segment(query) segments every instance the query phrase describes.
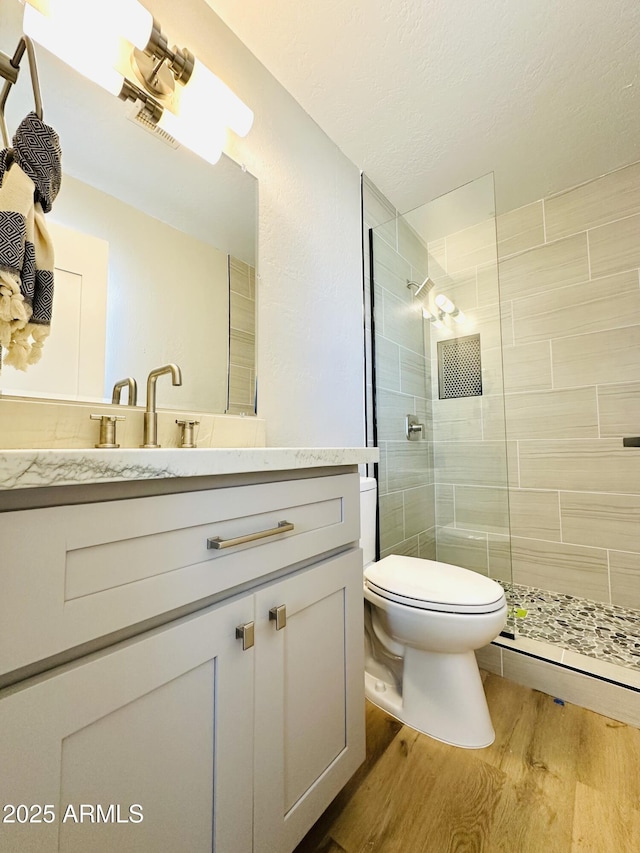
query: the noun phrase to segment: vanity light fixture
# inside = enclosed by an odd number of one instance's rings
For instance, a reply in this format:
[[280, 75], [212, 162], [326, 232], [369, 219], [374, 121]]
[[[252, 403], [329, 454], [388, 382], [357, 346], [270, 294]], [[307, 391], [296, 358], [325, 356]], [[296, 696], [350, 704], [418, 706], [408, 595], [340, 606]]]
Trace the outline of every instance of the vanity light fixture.
[[466, 321], [466, 317], [462, 311], [447, 297], [443, 294], [438, 294], [435, 298], [434, 302], [441, 312], [451, 317], [456, 323], [461, 324]]
[[26, 0], [23, 27], [26, 34], [80, 73], [123, 100], [133, 102], [136, 120], [152, 129], [169, 135], [211, 163], [216, 163], [221, 155], [227, 127], [241, 137], [248, 133], [253, 123], [253, 112], [214, 74], [186, 48], [170, 47], [158, 21], [136, 0], [113, 0], [97, 3], [86, 0]]

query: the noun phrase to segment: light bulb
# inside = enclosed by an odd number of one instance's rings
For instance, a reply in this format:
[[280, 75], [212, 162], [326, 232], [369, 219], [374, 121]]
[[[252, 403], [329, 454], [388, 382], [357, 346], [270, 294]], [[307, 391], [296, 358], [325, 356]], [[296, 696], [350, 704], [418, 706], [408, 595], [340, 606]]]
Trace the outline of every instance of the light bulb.
[[183, 121], [201, 124], [203, 112], [218, 116], [221, 123], [240, 136], [245, 136], [251, 128], [253, 121], [253, 113], [228, 86], [224, 83], [201, 62], [196, 59], [192, 75], [184, 86], [178, 86], [176, 92], [176, 113]]
[[435, 297], [435, 304], [440, 308], [446, 313], [450, 314], [454, 312], [456, 308], [453, 302], [447, 298], [444, 294], [440, 294]]
[[224, 127], [217, 123], [212, 122], [211, 118], [203, 114], [204, 122], [208, 125], [204, 127], [202, 120], [199, 124], [189, 123], [165, 109], [158, 123], [158, 127], [164, 130], [172, 136], [180, 143], [214, 166], [221, 157], [226, 136]]
[[466, 315], [461, 311], [459, 310], [452, 315], [452, 316], [455, 322], [459, 324], [463, 324], [466, 320]]

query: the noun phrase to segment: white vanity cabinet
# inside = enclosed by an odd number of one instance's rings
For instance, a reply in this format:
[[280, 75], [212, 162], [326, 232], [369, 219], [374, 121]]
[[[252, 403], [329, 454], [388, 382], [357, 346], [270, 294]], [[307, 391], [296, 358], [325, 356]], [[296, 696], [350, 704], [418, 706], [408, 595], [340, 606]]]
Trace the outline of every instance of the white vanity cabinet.
[[[95, 515], [97, 505], [65, 506], [0, 515], [0, 525], [45, 527], [55, 539], [50, 562], [39, 563], [39, 571], [54, 575], [37, 588], [21, 587], [5, 561], [0, 574], [13, 577], [6, 588], [20, 614], [42, 614], [42, 638], [37, 622], [22, 623], [23, 633], [0, 656], [5, 674], [34, 665], [35, 650], [54, 665], [39, 674], [19, 680], [0, 692], [0, 804], [5, 807], [0, 826], [1, 853], [106, 853], [131, 851], [209, 853], [289, 853], [364, 759], [362, 564], [358, 541], [358, 474], [339, 475], [137, 499], [100, 505], [107, 515]], [[169, 614], [166, 622], [92, 652], [84, 645], [130, 620], [157, 619], [163, 605]], [[274, 520], [292, 522], [294, 530], [218, 550], [206, 549], [206, 538], [225, 539], [274, 528]], [[25, 576], [31, 585], [36, 569], [25, 548]], [[176, 618], [171, 606], [182, 608], [191, 594], [193, 612]], [[72, 518], [90, 522], [75, 529]], [[9, 638], [0, 624], [0, 643]], [[11, 625], [21, 624], [14, 612]]]

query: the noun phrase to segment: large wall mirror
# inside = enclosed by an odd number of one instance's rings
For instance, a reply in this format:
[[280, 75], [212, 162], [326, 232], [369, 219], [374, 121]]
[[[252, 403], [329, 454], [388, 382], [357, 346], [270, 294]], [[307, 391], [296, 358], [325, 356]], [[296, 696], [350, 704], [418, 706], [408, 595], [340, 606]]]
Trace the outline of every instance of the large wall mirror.
[[[145, 380], [151, 369], [173, 361], [181, 367], [184, 385], [175, 388], [168, 382], [158, 387], [158, 406], [200, 412], [254, 413], [255, 409], [255, 336], [257, 212], [257, 179], [224, 155], [214, 167], [183, 147], [175, 147], [127, 118], [127, 105], [78, 75], [46, 51], [36, 46], [45, 120], [59, 133], [63, 155], [63, 185], [47, 220], [56, 246], [55, 303], [50, 337], [45, 344], [41, 362], [22, 372], [4, 366], [0, 375], [2, 394], [109, 402], [114, 382], [130, 375], [136, 378], [139, 388], [138, 404], [145, 404]], [[8, 97], [6, 115], [10, 137], [25, 114], [34, 108], [26, 57], [18, 81]], [[0, 0], [0, 50], [12, 56], [21, 35], [23, 7], [18, 0]]]

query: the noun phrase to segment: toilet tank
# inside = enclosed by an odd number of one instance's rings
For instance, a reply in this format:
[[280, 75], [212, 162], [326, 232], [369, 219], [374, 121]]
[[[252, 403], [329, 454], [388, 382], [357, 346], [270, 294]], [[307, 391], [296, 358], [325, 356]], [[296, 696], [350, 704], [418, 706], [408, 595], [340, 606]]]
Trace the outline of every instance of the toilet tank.
[[361, 530], [360, 546], [363, 551], [363, 561], [365, 566], [375, 561], [376, 529], [377, 489], [377, 484], [375, 478], [365, 477], [360, 477]]

